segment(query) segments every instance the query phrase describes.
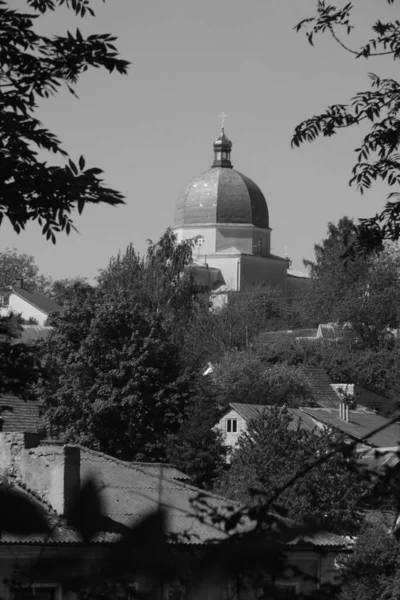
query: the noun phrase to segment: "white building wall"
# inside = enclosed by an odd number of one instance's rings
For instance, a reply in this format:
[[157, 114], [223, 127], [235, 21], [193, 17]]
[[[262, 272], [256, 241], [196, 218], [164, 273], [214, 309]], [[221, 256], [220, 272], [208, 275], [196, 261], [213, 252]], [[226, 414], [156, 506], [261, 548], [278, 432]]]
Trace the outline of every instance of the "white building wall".
[[6, 307], [0, 308], [0, 316], [7, 316], [11, 312], [13, 312], [21, 315], [23, 319], [27, 320], [30, 318], [36, 319], [39, 325], [43, 325], [49, 316], [44, 312], [35, 307], [28, 302], [21, 298], [15, 293], [11, 292], [9, 298], [9, 305]]
[[[217, 424], [216, 427], [222, 434], [224, 441], [225, 445], [231, 447], [232, 449], [237, 445], [240, 435], [246, 431], [247, 431], [247, 424], [245, 420], [238, 414], [236, 410], [231, 409], [223, 416]], [[237, 419], [237, 433], [227, 432], [226, 423], [227, 419]]]

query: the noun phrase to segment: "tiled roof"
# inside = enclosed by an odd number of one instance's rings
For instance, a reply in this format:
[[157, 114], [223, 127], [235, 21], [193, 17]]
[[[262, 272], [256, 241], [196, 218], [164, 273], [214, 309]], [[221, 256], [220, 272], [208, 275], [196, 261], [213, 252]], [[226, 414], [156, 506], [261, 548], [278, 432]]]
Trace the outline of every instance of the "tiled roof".
[[53, 300], [44, 295], [37, 292], [32, 292], [24, 288], [13, 286], [13, 293], [14, 293], [34, 306], [43, 312], [49, 314], [54, 311], [59, 311], [63, 308]]
[[40, 402], [29, 400], [26, 401], [19, 397], [2, 395], [0, 398], [0, 407], [6, 407], [8, 408], [1, 413], [2, 423], [2, 432], [38, 432], [40, 412]]
[[332, 387], [330, 378], [322, 368], [305, 364], [301, 367], [304, 373], [310, 382], [314, 390], [316, 403], [320, 406], [329, 408], [338, 407], [339, 401], [339, 397]]
[[349, 410], [349, 422], [339, 417], [339, 410], [331, 408], [302, 408], [301, 410], [313, 418], [327, 425], [340, 430], [351, 437], [359, 440], [369, 433], [381, 426], [388, 425], [384, 429], [368, 438], [365, 443], [372, 446], [385, 448], [398, 446], [400, 438], [400, 425], [396, 424], [390, 424], [389, 420], [374, 413], [368, 412], [365, 410]]
[[[234, 409], [242, 418], [248, 421], [259, 418], [262, 413], [270, 411], [270, 406], [238, 403], [231, 403], [223, 410], [225, 412], [230, 409]], [[289, 426], [289, 430], [296, 430], [300, 422], [301, 427], [307, 430], [312, 431], [316, 429], [315, 423], [304, 413], [300, 409], [292, 408], [287, 408], [293, 418]]]

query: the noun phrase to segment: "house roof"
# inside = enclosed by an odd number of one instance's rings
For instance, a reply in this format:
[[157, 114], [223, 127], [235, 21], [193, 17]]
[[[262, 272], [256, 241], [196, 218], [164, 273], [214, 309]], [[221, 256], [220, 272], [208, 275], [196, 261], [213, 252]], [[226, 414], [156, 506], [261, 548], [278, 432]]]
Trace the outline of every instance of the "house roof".
[[34, 433], [38, 432], [39, 426], [41, 404], [39, 401], [27, 400], [26, 401], [19, 397], [6, 395], [0, 395], [0, 407], [4, 407], [8, 408], [1, 413], [2, 423], [2, 432], [30, 432]]
[[287, 338], [294, 339], [305, 338], [307, 339], [312, 338], [312, 339], [316, 338], [317, 332], [317, 328], [304, 328], [300, 329], [288, 330], [266, 331], [260, 333], [256, 341], [260, 344], [278, 340]]
[[105, 514], [113, 521], [123, 525], [129, 525], [139, 520], [150, 511], [157, 508], [160, 502], [167, 509], [168, 517], [168, 530], [170, 534], [181, 536], [183, 542], [186, 534], [190, 538], [185, 540], [196, 544], [225, 537], [222, 531], [211, 522], [201, 521], [195, 517], [195, 499], [200, 494], [204, 494], [209, 505], [218, 510], [226, 510], [229, 501], [222, 497], [204, 492], [195, 487], [164, 475], [162, 465], [159, 466], [158, 472], [150, 473], [146, 467], [122, 461], [101, 453], [80, 446], [81, 454], [81, 479], [94, 476], [97, 482], [100, 495], [105, 506]]
[[62, 307], [50, 298], [44, 295], [37, 292], [32, 292], [26, 288], [13, 286], [12, 289], [13, 293], [14, 293], [38, 309], [46, 314], [49, 314], [54, 311], [58, 311], [62, 310]]
[[318, 338], [333, 340], [337, 339], [340, 334], [340, 331], [336, 324], [328, 323], [330, 324], [320, 324], [318, 328], [317, 335]]
[[[127, 533], [127, 527], [132, 526], [151, 511], [162, 505], [166, 510], [168, 517], [167, 521], [168, 532], [173, 536], [170, 540], [176, 543], [197, 544], [226, 539], [227, 535], [219, 526], [204, 518], [196, 518], [196, 500], [200, 495], [212, 509], [218, 510], [220, 514], [231, 514], [232, 509], [238, 509], [239, 505], [224, 498], [207, 492], [165, 476], [160, 466], [159, 474], [146, 473], [146, 465], [132, 464], [80, 446], [81, 479], [94, 476], [104, 507], [104, 530], [94, 537], [90, 544], [111, 544], [118, 540], [121, 534]], [[50, 538], [46, 534], [20, 535], [4, 532], [0, 535], [0, 545], [16, 544], [31, 545], [78, 545], [83, 543], [76, 531], [61, 518], [35, 494], [25, 487], [15, 484], [16, 488], [48, 513], [52, 534]], [[302, 535], [291, 541], [290, 545], [308, 545], [330, 548], [346, 547], [346, 539], [335, 534], [324, 532], [317, 532], [309, 535]], [[239, 528], [244, 533], [253, 529], [254, 525], [250, 522]]]
[[[224, 409], [223, 413], [225, 413], [231, 409], [235, 410], [242, 418], [248, 421], [259, 418], [261, 414], [269, 411], [271, 407], [266, 405], [261, 405], [237, 403], [231, 403]], [[293, 418], [289, 426], [289, 430], [296, 430], [300, 423], [302, 428], [312, 431], [316, 429], [316, 425], [308, 415], [304, 413], [299, 409], [293, 408], [287, 408]]]
[[387, 425], [388, 426], [362, 442], [377, 447], [394, 447], [399, 445], [400, 435], [400, 424], [392, 423], [387, 419], [376, 414], [365, 410], [349, 410], [349, 422], [339, 417], [339, 410], [331, 408], [302, 408], [301, 411], [324, 424], [340, 430], [354, 439], [359, 440], [377, 428]]
[[322, 407], [331, 408], [338, 407], [340, 399], [332, 386], [332, 383], [329, 377], [321, 367], [304, 364], [302, 367], [303, 372], [309, 380], [314, 390], [316, 403]]

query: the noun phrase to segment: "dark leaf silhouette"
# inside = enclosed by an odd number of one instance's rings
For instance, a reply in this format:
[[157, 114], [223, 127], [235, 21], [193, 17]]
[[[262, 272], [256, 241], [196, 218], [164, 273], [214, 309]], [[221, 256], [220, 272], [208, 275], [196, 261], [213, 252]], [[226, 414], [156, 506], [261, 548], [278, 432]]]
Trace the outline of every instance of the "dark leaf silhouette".
[[131, 571], [146, 574], [156, 581], [171, 579], [176, 569], [172, 563], [167, 543], [166, 524], [166, 515], [164, 509], [158, 509], [149, 514], [131, 528], [130, 532], [119, 541], [112, 550], [108, 561], [112, 575]]
[[32, 500], [23, 493], [11, 487], [6, 481], [0, 482], [0, 531], [17, 534], [44, 534], [49, 533], [50, 529], [44, 511]]
[[94, 479], [88, 479], [81, 487], [80, 493], [77, 497], [75, 502], [70, 511], [68, 518], [69, 523], [76, 528], [85, 540], [89, 540], [100, 530], [102, 525], [103, 511], [102, 502]]

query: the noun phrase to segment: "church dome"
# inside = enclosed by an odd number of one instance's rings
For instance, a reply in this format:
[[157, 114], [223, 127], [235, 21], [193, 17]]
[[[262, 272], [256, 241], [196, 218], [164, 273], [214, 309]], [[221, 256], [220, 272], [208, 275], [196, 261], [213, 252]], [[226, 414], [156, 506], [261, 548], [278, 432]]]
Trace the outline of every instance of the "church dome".
[[203, 224], [251, 224], [259, 228], [269, 229], [269, 217], [267, 204], [263, 194], [258, 186], [249, 178], [233, 169], [230, 159], [232, 144], [222, 128], [222, 133], [214, 143], [214, 162], [211, 168], [190, 182], [178, 199], [175, 208], [174, 227], [189, 226]]

